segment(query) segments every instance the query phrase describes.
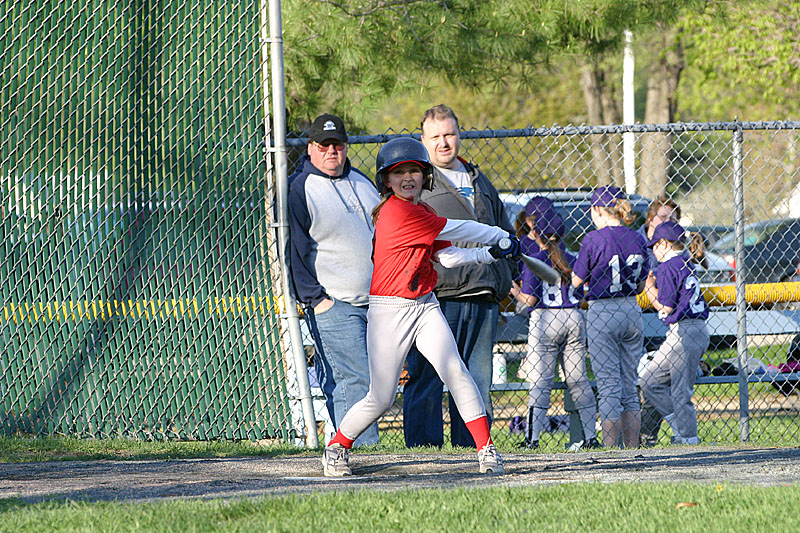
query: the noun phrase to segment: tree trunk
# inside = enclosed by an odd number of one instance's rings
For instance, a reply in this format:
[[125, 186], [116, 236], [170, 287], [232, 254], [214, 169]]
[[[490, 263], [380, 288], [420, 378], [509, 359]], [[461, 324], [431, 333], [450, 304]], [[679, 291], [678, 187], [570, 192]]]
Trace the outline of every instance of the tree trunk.
[[[590, 125], [615, 124], [620, 123], [620, 114], [618, 105], [614, 101], [614, 93], [612, 84], [607, 83], [608, 74], [597, 62], [584, 64], [581, 73], [581, 84], [587, 111], [587, 117]], [[622, 164], [621, 140], [605, 135], [591, 135], [592, 168], [598, 185], [614, 184], [621, 187], [623, 179]]]
[[[662, 124], [674, 122], [676, 107], [676, 91], [685, 62], [679, 35], [674, 30], [659, 28], [656, 33], [658, 40], [658, 59], [652, 62], [649, 71], [644, 122], [648, 124]], [[642, 133], [641, 142], [642, 147], [639, 174], [639, 192], [643, 195], [653, 198], [665, 191], [669, 182], [670, 162], [672, 155], [672, 142], [671, 133]]]

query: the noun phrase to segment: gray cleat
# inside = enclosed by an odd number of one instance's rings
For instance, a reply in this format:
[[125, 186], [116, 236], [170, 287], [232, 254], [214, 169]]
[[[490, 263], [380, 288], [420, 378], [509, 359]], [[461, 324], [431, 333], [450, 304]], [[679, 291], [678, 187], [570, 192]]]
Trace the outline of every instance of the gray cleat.
[[337, 443], [325, 448], [321, 459], [325, 477], [340, 477], [352, 475], [349, 465], [349, 450], [345, 448], [340, 444]]
[[494, 444], [488, 444], [478, 451], [478, 457], [480, 473], [503, 474], [503, 464]]

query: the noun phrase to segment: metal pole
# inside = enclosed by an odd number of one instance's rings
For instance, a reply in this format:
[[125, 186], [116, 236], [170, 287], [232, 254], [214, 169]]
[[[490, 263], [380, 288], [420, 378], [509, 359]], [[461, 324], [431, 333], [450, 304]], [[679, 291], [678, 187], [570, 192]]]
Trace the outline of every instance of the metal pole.
[[[634, 56], [632, 48], [633, 36], [632, 32], [626, 30], [623, 63], [623, 124], [630, 125], [635, 123], [634, 73], [635, 67]], [[628, 131], [623, 133], [623, 162], [626, 193], [631, 194], [636, 192], [637, 183], [635, 172], [635, 137], [633, 132]]]
[[746, 287], [743, 277], [744, 237], [744, 210], [742, 150], [743, 134], [741, 126], [737, 119], [737, 127], [733, 133], [733, 171], [734, 193], [735, 233], [736, 288], [737, 342], [739, 381], [740, 438], [743, 443], [749, 441], [749, 393], [748, 384], [749, 372], [747, 363], [746, 292]]
[[[314, 448], [318, 446], [318, 438], [305, 354], [303, 347], [297, 304], [291, 291], [289, 263], [286, 253], [289, 236], [288, 211], [288, 167], [286, 141], [285, 95], [281, 8], [280, 0], [268, 0], [269, 6], [270, 56], [272, 89], [273, 143], [277, 212], [277, 228], [283, 301], [285, 305], [284, 315], [288, 327], [300, 399], [306, 431], [306, 446]], [[263, 0], [262, 1], [262, 25], [263, 21]]]

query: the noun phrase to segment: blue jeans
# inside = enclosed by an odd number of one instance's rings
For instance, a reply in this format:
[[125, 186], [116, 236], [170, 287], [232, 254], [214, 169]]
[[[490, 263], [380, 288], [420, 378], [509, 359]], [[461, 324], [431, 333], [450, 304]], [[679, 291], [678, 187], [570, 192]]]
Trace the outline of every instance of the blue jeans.
[[[314, 360], [316, 373], [326, 400], [326, 405], [331, 419], [337, 429], [347, 411], [367, 394], [369, 386], [369, 372], [366, 342], [367, 306], [360, 307], [334, 299], [334, 306], [317, 316], [309, 307], [305, 315], [316, 346]], [[356, 446], [374, 444], [378, 442], [378, 428], [375, 422], [355, 442]]]
[[[453, 334], [461, 356], [480, 392], [485, 405], [490, 425], [492, 420], [491, 399], [489, 393], [492, 375], [492, 355], [499, 314], [498, 306], [479, 298], [469, 298], [454, 300], [440, 300], [440, 306]], [[404, 387], [403, 402], [403, 414], [405, 442], [408, 447], [427, 445], [441, 447], [443, 443], [443, 427], [442, 406], [443, 384], [433, 367], [416, 349], [412, 348], [407, 357], [408, 380]], [[474, 442], [450, 395], [449, 408], [451, 420], [451, 442], [453, 446], [476, 447]]]

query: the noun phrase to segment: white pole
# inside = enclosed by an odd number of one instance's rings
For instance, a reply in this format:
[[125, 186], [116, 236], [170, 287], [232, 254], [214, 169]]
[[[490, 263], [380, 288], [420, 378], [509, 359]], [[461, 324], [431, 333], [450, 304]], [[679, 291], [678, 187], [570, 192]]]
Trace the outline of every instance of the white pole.
[[[632, 31], [626, 30], [623, 64], [623, 124], [632, 126], [635, 122], [634, 87], [634, 57], [632, 48], [633, 36]], [[633, 132], [624, 132], [623, 137], [623, 153], [625, 184], [626, 193], [631, 194], [636, 192], [637, 184], [635, 170], [635, 137]]]
[[288, 192], [288, 167], [286, 143], [286, 128], [284, 72], [281, 8], [280, 0], [269, 0], [269, 34], [272, 92], [273, 148], [278, 222], [278, 236], [282, 291], [285, 304], [284, 314], [288, 326], [299, 394], [306, 431], [306, 446], [314, 448], [318, 446], [317, 430], [304, 349], [303, 348], [297, 304], [290, 288], [289, 271], [289, 263], [285, 253], [289, 236], [287, 190]]

